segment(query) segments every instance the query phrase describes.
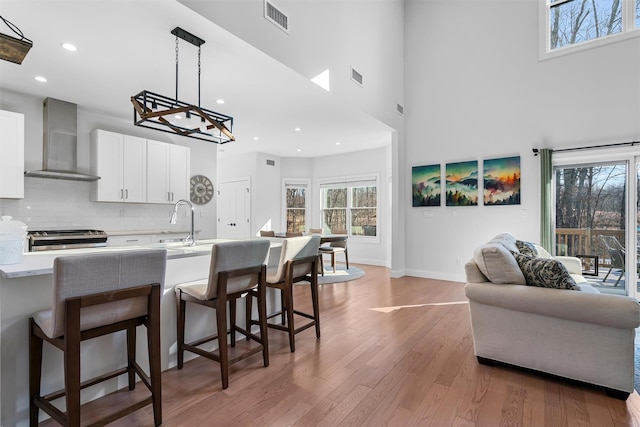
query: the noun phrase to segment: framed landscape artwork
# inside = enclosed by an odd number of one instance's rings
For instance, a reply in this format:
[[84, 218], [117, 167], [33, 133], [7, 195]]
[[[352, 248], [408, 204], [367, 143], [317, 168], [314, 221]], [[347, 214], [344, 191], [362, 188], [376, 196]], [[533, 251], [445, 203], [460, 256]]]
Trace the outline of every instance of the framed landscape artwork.
[[441, 202], [441, 168], [439, 164], [434, 165], [416, 166], [412, 167], [412, 193], [413, 207], [424, 206], [440, 206]]
[[474, 206], [478, 205], [478, 161], [468, 161], [468, 162], [446, 163], [446, 206]]
[[519, 205], [521, 196], [520, 177], [520, 156], [500, 158], [484, 160], [483, 174], [484, 186], [484, 205]]

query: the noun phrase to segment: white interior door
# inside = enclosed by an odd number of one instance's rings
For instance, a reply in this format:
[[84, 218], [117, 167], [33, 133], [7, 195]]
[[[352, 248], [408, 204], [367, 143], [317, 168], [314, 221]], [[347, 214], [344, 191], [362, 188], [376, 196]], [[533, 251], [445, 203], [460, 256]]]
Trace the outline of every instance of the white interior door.
[[218, 238], [250, 238], [250, 183], [249, 179], [243, 179], [241, 180], [223, 182], [219, 184], [218, 197]]

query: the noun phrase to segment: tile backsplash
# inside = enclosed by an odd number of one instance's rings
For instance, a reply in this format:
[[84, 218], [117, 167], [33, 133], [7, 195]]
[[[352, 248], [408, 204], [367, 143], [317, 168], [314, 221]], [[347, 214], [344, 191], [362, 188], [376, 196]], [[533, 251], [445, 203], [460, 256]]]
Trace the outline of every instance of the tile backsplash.
[[46, 229], [97, 229], [109, 231], [148, 230], [185, 230], [189, 229], [188, 209], [181, 208], [177, 224], [173, 225], [168, 222], [173, 205], [113, 203], [95, 202], [90, 201], [91, 182], [33, 178], [25, 178], [25, 199], [0, 199], [0, 215], [11, 215], [16, 220], [26, 223], [29, 230]]

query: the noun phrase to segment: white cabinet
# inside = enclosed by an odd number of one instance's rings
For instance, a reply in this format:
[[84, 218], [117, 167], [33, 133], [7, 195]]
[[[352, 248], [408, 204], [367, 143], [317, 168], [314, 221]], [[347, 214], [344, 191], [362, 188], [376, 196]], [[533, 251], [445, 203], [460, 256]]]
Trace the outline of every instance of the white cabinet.
[[24, 198], [24, 114], [5, 111], [0, 110], [0, 198]]
[[92, 183], [92, 201], [115, 202], [143, 203], [147, 201], [147, 183], [146, 139], [102, 130], [94, 130], [91, 134], [91, 172], [102, 178]]
[[147, 203], [174, 203], [181, 199], [188, 199], [189, 193], [190, 151], [188, 147], [165, 143], [151, 140], [147, 140]]

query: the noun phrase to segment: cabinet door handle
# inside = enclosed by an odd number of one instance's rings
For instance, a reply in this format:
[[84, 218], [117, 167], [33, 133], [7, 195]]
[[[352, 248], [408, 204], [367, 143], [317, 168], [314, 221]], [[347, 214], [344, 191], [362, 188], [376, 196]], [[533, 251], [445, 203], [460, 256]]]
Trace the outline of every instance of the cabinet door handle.
[[120, 199], [124, 199], [124, 191], [125, 190], [121, 189], [121, 194]]
[[125, 199], [128, 199], [128, 189], [126, 189], [125, 192]]
[[174, 199], [174, 194], [175, 193], [171, 192], [171, 201], [175, 200]]
[[172, 201], [171, 194], [170, 192], [167, 192], [167, 199], [168, 201]]

